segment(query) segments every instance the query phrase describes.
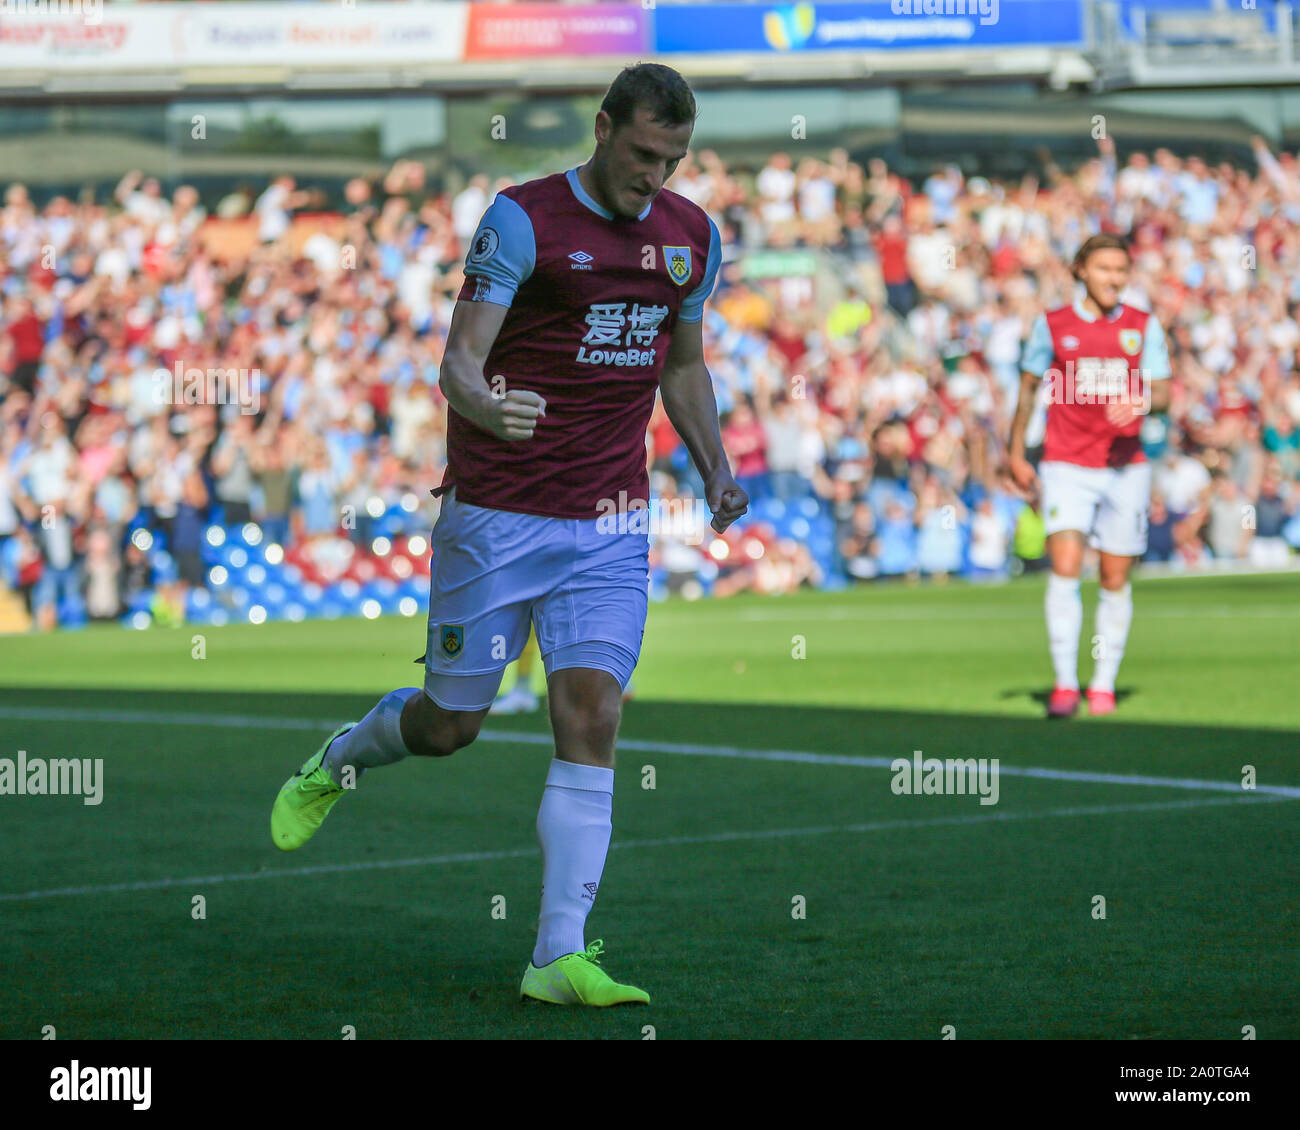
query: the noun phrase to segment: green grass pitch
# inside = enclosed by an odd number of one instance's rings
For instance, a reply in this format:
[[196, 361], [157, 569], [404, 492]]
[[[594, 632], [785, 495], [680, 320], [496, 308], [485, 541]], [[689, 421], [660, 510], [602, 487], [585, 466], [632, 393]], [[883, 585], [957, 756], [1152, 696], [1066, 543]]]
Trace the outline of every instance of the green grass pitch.
[[[927, 586], [652, 606], [634, 700], [624, 710], [610, 857], [586, 936], [606, 939], [606, 968], [651, 993], [651, 1006], [586, 1011], [519, 1002], [516, 989], [533, 944], [541, 870], [534, 820], [550, 753], [545, 716], [487, 720], [490, 738], [442, 762], [413, 760], [368, 774], [303, 851], [283, 855], [271, 846], [267, 818], [276, 790], [337, 721], [359, 718], [387, 689], [419, 683], [422, 618], [130, 632], [115, 628], [0, 641], [0, 758], [104, 758], [104, 802], [89, 807], [78, 797], [0, 796], [0, 1038], [38, 1039], [49, 1024], [60, 1038], [291, 1039], [392, 1038], [646, 1038], [802, 1038], [937, 1039], [948, 1024], [959, 1038], [1188, 1038], [1300, 1038], [1296, 828], [1300, 801], [1300, 580], [1290, 576], [1140, 581], [1116, 716], [1048, 723], [1040, 716], [1050, 683], [1039, 581], [997, 587]], [[845, 759], [910, 758], [916, 749], [928, 757], [997, 757], [1003, 769], [996, 806], [969, 796], [895, 796], [888, 767]], [[1096, 590], [1085, 583], [1084, 679]], [[1248, 764], [1261, 789], [1239, 787]]]

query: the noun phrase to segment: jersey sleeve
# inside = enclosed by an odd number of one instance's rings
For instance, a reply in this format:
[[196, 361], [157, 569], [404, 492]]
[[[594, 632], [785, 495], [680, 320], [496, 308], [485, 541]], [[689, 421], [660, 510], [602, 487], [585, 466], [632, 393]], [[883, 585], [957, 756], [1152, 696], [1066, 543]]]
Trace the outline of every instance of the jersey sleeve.
[[1052, 366], [1055, 351], [1045, 314], [1040, 314], [1033, 324], [1029, 337], [1022, 350], [1020, 365], [1021, 370], [1042, 378]]
[[470, 245], [465, 264], [466, 285], [462, 288], [461, 298], [510, 306], [518, 289], [531, 275], [535, 266], [536, 248], [534, 229], [530, 217], [516, 201], [499, 193], [482, 216]]
[[1148, 319], [1140, 365], [1143, 374], [1148, 381], [1167, 379], [1171, 376], [1171, 367], [1168, 353], [1167, 342], [1163, 328], [1153, 313]]
[[683, 300], [678, 315], [678, 321], [697, 322], [702, 321], [705, 302], [712, 292], [714, 287], [721, 260], [721, 241], [720, 234], [713, 220], [709, 217], [710, 243], [703, 280], [698, 287]]

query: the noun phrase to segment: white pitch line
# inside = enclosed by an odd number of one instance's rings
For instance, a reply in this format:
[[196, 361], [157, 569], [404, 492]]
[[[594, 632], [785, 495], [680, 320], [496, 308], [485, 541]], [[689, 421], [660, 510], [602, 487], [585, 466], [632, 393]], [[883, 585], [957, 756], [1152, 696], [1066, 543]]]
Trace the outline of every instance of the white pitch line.
[[[348, 721], [282, 717], [73, 708], [25, 707], [0, 707], [0, 719], [143, 724], [166, 724], [251, 729], [317, 730], [326, 733]], [[844, 766], [873, 769], [892, 769], [896, 758], [775, 749], [761, 750], [699, 744], [661, 742], [619, 738], [618, 749], [633, 752]], [[1236, 793], [1243, 792], [1240, 782], [1079, 771], [1053, 768], [1006, 765], [999, 760], [999, 774], [1005, 776], [1136, 787], [1159, 787], [1185, 790]], [[477, 741], [506, 744], [553, 745], [552, 735], [532, 732], [482, 730]], [[1251, 792], [1300, 799], [1300, 786], [1258, 784]]]
[[[1174, 811], [1222, 805], [1279, 803], [1282, 798], [1224, 798], [1062, 808], [1029, 813], [995, 812], [917, 820], [879, 821], [848, 825], [727, 832], [705, 835], [614, 841], [610, 849], [641, 849], [836, 834], [902, 830], [1082, 816], [1102, 816], [1143, 812]], [[32, 901], [50, 898], [156, 890], [179, 887], [190, 888], [265, 879], [488, 861], [539, 856], [539, 848], [448, 854], [438, 856], [271, 869], [249, 873], [152, 880], [0, 894], [0, 902]]]
[[[870, 608], [746, 609], [733, 614], [729, 619], [753, 622], [863, 621], [900, 622], [973, 621], [993, 620], [1043, 621], [1043, 610], [967, 605], [950, 609], [893, 607]], [[1140, 610], [1139, 617], [1147, 619], [1271, 619], [1300, 616], [1300, 606], [1292, 605], [1239, 607], [1224, 605], [1220, 606], [1159, 607]], [[704, 617], [682, 615], [679, 620], [699, 623]], [[660, 615], [652, 622], [657, 625], [669, 622], [670, 617]]]

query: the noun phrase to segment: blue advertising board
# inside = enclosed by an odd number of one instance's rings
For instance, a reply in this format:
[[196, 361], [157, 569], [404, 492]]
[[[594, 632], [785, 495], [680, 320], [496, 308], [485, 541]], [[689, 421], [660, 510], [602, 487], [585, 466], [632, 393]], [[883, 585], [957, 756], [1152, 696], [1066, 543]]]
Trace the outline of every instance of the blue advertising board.
[[1021, 46], [1082, 46], [1085, 36], [1083, 0], [868, 0], [859, 3], [721, 4], [656, 5], [655, 12], [655, 49], [659, 54], [726, 52], [796, 52], [822, 50], [889, 50]]

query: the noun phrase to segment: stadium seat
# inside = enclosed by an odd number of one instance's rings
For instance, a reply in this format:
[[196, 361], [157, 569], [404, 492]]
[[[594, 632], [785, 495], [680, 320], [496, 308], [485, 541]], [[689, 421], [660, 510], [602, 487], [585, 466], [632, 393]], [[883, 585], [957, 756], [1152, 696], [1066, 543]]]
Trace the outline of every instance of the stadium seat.
[[60, 627], [75, 629], [84, 628], [88, 621], [88, 616], [86, 604], [80, 594], [73, 593], [60, 602], [57, 609], [57, 619]]
[[362, 586], [356, 598], [358, 608], [367, 601], [372, 600], [376, 601], [385, 613], [396, 613], [401, 596], [399, 584], [387, 578], [378, 578]]
[[265, 538], [260, 527], [254, 521], [241, 525], [227, 527], [228, 540], [236, 541], [248, 549], [260, 549], [265, 543]]
[[340, 618], [344, 613], [344, 606], [331, 598], [325, 598], [315, 606], [314, 610], [309, 608], [309, 615], [316, 619], [331, 620]]
[[128, 613], [136, 613], [142, 611], [148, 613], [155, 595], [154, 590], [144, 590], [135, 594], [128, 600], [127, 605]]
[[153, 573], [152, 579], [154, 586], [175, 583], [179, 578], [179, 570], [171, 555], [163, 551], [155, 551], [150, 556]]
[[427, 608], [430, 587], [428, 578], [415, 576], [401, 582], [398, 586], [398, 596], [403, 597], [410, 597], [415, 599]]
[[411, 523], [411, 516], [398, 507], [391, 508], [373, 527], [373, 535], [386, 537], [392, 540], [406, 533]]

